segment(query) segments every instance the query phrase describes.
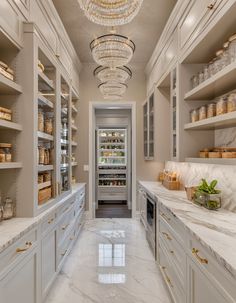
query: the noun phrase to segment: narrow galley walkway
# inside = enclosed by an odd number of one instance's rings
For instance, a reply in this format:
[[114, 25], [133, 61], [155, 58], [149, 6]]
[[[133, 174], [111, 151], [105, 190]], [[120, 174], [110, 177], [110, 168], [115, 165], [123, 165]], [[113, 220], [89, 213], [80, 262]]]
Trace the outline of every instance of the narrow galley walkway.
[[171, 302], [160, 273], [146, 241], [145, 234], [140, 222], [132, 219], [96, 219], [87, 222], [79, 238], [61, 273], [58, 277], [45, 303], [154, 303], [169, 303]]

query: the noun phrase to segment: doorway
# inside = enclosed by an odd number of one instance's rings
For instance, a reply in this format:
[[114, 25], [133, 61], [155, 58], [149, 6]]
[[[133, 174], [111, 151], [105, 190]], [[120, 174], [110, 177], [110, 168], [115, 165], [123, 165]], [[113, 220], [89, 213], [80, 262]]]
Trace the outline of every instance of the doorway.
[[90, 102], [89, 123], [89, 132], [90, 136], [89, 141], [89, 214], [90, 218], [126, 218], [135, 217], [136, 213], [136, 111], [135, 102]]

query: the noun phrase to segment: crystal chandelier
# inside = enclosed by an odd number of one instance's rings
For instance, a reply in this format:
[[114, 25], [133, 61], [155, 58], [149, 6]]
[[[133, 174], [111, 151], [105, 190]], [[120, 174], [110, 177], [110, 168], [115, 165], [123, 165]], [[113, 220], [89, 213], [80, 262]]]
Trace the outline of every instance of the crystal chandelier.
[[126, 84], [114, 81], [108, 81], [110, 82], [101, 83], [98, 87], [104, 98], [105, 99], [116, 100], [121, 99], [125, 92], [127, 88], [127, 86]]
[[125, 83], [132, 77], [132, 73], [130, 69], [128, 67], [124, 66], [114, 68], [110, 68], [105, 66], [98, 66], [94, 71], [94, 76], [98, 78], [101, 82], [115, 81], [123, 83]]
[[96, 63], [100, 65], [105, 66], [112, 68], [123, 66], [129, 63], [132, 57], [135, 50], [135, 45], [132, 40], [130, 40], [126, 37], [121, 35], [115, 34], [107, 34], [94, 39], [90, 44], [90, 48], [94, 59]]
[[105, 26], [114, 26], [123, 25], [128, 23], [137, 15], [142, 4], [143, 0], [79, 0], [80, 6], [89, 20], [97, 24]]

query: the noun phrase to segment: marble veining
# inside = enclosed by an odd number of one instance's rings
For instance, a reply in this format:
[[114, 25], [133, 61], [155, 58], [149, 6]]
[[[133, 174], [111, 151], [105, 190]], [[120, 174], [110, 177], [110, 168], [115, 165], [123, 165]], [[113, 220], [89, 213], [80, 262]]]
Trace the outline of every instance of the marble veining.
[[220, 264], [236, 279], [236, 255], [235, 251], [236, 243], [236, 214], [232, 212], [222, 209], [215, 211], [211, 211], [196, 205], [190, 202], [186, 199], [186, 195], [184, 191], [170, 191], [166, 189], [158, 182], [144, 182], [139, 182], [149, 193], [157, 198], [158, 202], [168, 209], [184, 226], [190, 233], [192, 235], [200, 241], [200, 242], [216, 260]]
[[84, 183], [79, 183], [72, 187], [72, 191], [71, 194], [66, 197], [56, 204], [38, 216], [33, 218], [13, 218], [9, 220], [3, 221], [0, 224], [0, 253], [11, 245], [34, 228], [44, 220], [47, 215], [51, 212], [56, 210], [64, 204], [66, 200], [76, 193], [77, 192], [81, 190], [85, 185]]
[[144, 228], [139, 221], [131, 219], [94, 219], [86, 222], [83, 230], [72, 252], [68, 258], [64, 266], [46, 300], [46, 303], [63, 303], [67, 302], [74, 303], [135, 303], [171, 303], [170, 299], [159, 270], [146, 240]]

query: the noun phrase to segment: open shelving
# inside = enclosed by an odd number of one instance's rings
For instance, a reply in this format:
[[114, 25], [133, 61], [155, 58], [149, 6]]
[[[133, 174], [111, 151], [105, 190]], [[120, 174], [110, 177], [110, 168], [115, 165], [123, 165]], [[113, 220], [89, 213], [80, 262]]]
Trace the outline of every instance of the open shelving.
[[10, 122], [12, 121], [2, 120], [0, 118], [0, 129], [6, 129], [18, 131], [22, 131], [23, 129], [22, 125], [18, 123]]

